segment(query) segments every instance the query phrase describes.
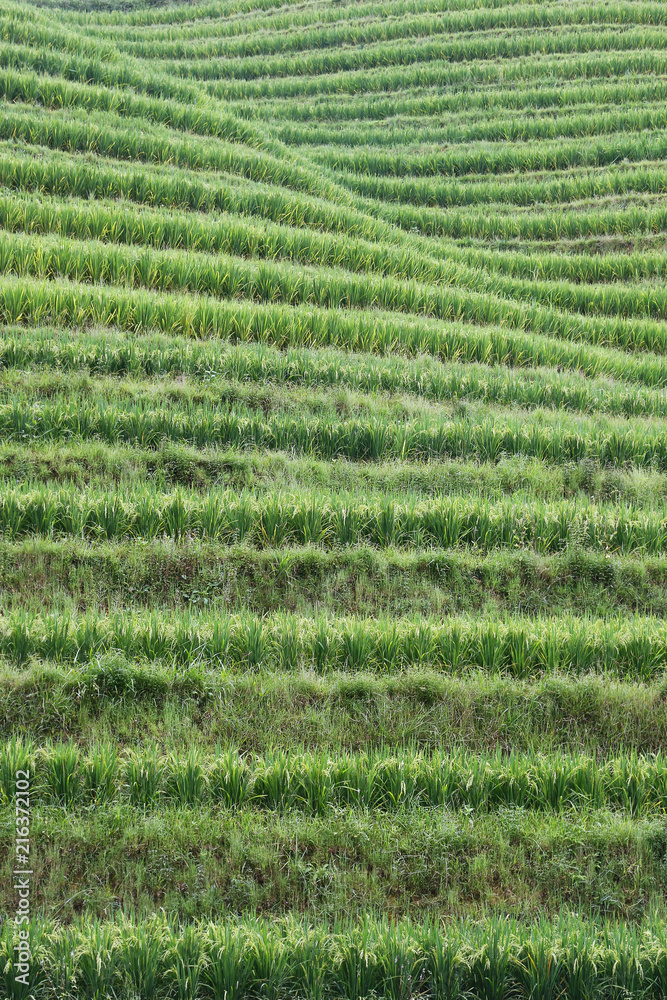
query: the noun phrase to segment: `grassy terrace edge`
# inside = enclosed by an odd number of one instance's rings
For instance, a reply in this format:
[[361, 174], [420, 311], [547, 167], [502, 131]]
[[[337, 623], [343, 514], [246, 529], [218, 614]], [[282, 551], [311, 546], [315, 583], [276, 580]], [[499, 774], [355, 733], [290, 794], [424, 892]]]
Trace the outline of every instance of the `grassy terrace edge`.
[[[139, 0], [6, 0], [0, 15], [0, 998], [14, 1000], [660, 1000], [667, 994], [667, 625], [667, 82], [667, 9], [661, 2], [476, 0], [307, 0], [297, 11], [268, 0], [214, 0], [178, 5]], [[26, 981], [12, 934], [16, 775], [31, 770], [31, 959]]]

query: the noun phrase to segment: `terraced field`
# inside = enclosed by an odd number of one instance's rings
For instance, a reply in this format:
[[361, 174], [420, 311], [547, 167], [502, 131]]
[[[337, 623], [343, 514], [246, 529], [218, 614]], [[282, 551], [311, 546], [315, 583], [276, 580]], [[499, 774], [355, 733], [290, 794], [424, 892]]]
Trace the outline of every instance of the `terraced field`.
[[[49, 0], [28, 6], [0, 0], [0, 818], [0, 994], [12, 999], [449, 1000], [665, 998], [667, 967], [667, 3], [632, 0], [303, 0], [216, 0], [168, 6], [137, 0]], [[16, 949], [18, 837], [30, 834], [29, 962]], [[15, 812], [30, 772], [29, 823]]]

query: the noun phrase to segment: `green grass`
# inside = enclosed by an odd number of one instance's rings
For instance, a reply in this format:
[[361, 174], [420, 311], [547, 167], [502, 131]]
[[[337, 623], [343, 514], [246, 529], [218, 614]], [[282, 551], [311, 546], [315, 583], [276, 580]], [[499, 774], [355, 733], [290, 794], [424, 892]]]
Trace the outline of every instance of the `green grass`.
[[213, 805], [233, 809], [249, 804], [259, 809], [286, 811], [297, 809], [319, 817], [340, 808], [392, 812], [408, 808], [485, 813], [505, 808], [560, 813], [570, 810], [612, 808], [634, 817], [664, 813], [667, 802], [667, 762], [662, 752], [651, 756], [624, 754], [600, 762], [586, 754], [539, 753], [480, 756], [451, 748], [449, 753], [388, 749], [333, 755], [301, 750], [274, 750], [251, 758], [232, 749], [207, 757], [192, 748], [185, 756], [172, 753], [166, 756], [145, 745], [118, 755], [114, 746], [101, 744], [84, 756], [73, 742], [35, 747], [13, 741], [0, 750], [0, 771], [9, 777], [0, 789], [4, 802], [11, 803], [15, 791], [12, 770], [17, 760], [32, 773], [31, 800], [37, 806], [46, 801], [69, 809], [101, 802], [124, 801], [148, 811], [167, 801], [186, 806]]
[[623, 557], [577, 551], [547, 557], [527, 552], [495, 552], [487, 555], [437, 550], [421, 553], [360, 547], [339, 551], [294, 546], [284, 550], [254, 550], [242, 545], [222, 546], [200, 540], [157, 541], [147, 544], [38, 539], [21, 542], [0, 541], [0, 575], [6, 610], [43, 611], [43, 588], [48, 580], [50, 603], [78, 611], [126, 609], [131, 606], [183, 608], [217, 607], [260, 614], [275, 612], [277, 602], [284, 610], [310, 616], [319, 612], [333, 615], [425, 617], [469, 613], [493, 616], [583, 613], [614, 620], [618, 614], [664, 615], [667, 604], [665, 581], [667, 561], [664, 557]]
[[314, 493], [278, 492], [264, 496], [211, 489], [203, 499], [198, 492], [179, 489], [169, 494], [145, 487], [139, 492], [120, 490], [107, 491], [27, 483], [23, 487], [0, 491], [0, 535], [13, 540], [29, 537], [117, 540], [129, 537], [149, 541], [160, 538], [209, 540], [228, 544], [239, 543], [263, 549], [298, 545], [340, 550], [366, 544], [381, 549], [441, 550], [466, 548], [485, 553], [501, 549], [533, 550], [544, 555], [576, 549], [610, 554], [662, 555], [667, 547], [667, 509], [662, 505], [642, 511], [633, 506], [591, 503], [582, 499], [549, 504], [534, 498], [527, 513], [523, 494], [491, 505], [487, 500], [462, 499], [432, 501], [413, 495], [354, 497]]
[[[449, 918], [472, 917], [482, 909], [490, 916], [510, 913], [526, 923], [580, 907], [592, 915], [635, 921], [655, 910], [664, 913], [664, 824], [655, 819], [633, 820], [604, 810], [557, 816], [516, 812], [454, 817], [412, 808], [397, 814], [342, 813], [310, 818], [300, 810], [276, 815], [247, 807], [235, 812], [199, 806], [196, 810], [168, 803], [145, 814], [126, 803], [110, 803], [63, 816], [59, 807], [44, 807], [35, 818], [36, 834], [67, 846], [48, 869], [39, 861], [40, 879], [47, 881], [49, 896], [62, 921], [104, 919], [105, 915], [134, 911], [144, 920], [159, 909], [218, 921], [241, 909], [268, 915], [280, 908], [304, 912], [309, 920], [333, 922], [346, 906], [357, 919], [367, 912], [420, 916], [440, 912]], [[11, 904], [11, 886], [3, 887], [2, 907]]]
[[584, 677], [596, 674], [648, 682], [661, 679], [667, 664], [667, 632], [659, 619], [638, 617], [609, 621], [569, 616], [563, 619], [514, 617], [500, 625], [493, 617], [479, 621], [466, 616], [448, 619], [366, 619], [319, 616], [228, 614], [203, 602], [201, 607], [179, 612], [118, 610], [106, 617], [90, 610], [86, 615], [72, 611], [35, 614], [17, 608], [0, 619], [0, 654], [19, 669], [29, 662], [53, 661], [85, 668], [107, 654], [120, 653], [131, 662], [170, 663], [176, 668], [196, 666], [221, 673], [312, 670], [322, 677], [340, 670], [353, 674], [368, 673], [387, 677], [417, 668], [436, 671], [443, 677], [465, 676], [480, 670], [489, 675], [533, 680], [559, 674]]
[[[410, 996], [415, 981], [431, 995], [451, 999], [482, 988], [486, 997], [552, 995], [567, 989], [568, 996], [600, 998], [621, 990], [630, 995], [660, 996], [664, 980], [663, 938], [658, 915], [637, 930], [604, 922], [587, 926], [575, 917], [564, 916], [552, 923], [542, 920], [532, 928], [501, 917], [478, 923], [455, 922], [443, 933], [430, 921], [397, 923], [367, 917], [356, 927], [347, 920], [336, 924], [333, 935], [304, 918], [234, 921], [223, 927], [203, 922], [181, 931], [163, 917], [157, 915], [141, 926], [123, 918], [60, 930], [47, 923], [34, 945], [38, 955], [45, 958], [36, 968], [32, 985], [38, 997], [53, 988], [70, 991], [76, 979], [90, 996], [120, 989], [149, 989], [154, 996], [168, 997], [181, 985], [181, 996], [194, 996], [203, 991], [241, 996], [262, 992], [274, 997], [289, 989], [325, 997], [343, 995], [356, 1000], [371, 993], [390, 998]], [[13, 968], [10, 961], [5, 972], [11, 984]], [[5, 953], [11, 954], [11, 941], [4, 940]]]
[[[664, 897], [667, 709], [667, 170], [667, 15], [661, 2], [404, 0], [278, 4], [273, 1], [5, 0], [0, 15], [0, 832], [0, 994], [12, 1000], [92, 1000], [151, 997], [161, 1000], [559, 1000], [657, 999], [667, 992]], [[15, 771], [31, 769], [31, 982], [21, 984], [12, 940]]]
[[148, 738], [162, 749], [185, 754], [194, 741], [210, 755], [218, 744], [264, 754], [275, 747], [274, 735], [261, 722], [269, 710], [285, 745], [304, 745], [312, 751], [365, 750], [408, 744], [430, 750], [456, 743], [480, 754], [490, 754], [497, 746], [522, 751], [556, 751], [616, 754], [624, 750], [651, 753], [664, 748], [667, 726], [667, 707], [663, 679], [650, 683], [616, 679], [608, 673], [575, 677], [558, 675], [520, 680], [471, 668], [461, 678], [421, 666], [383, 675], [341, 671], [316, 676], [313, 671], [276, 669], [239, 674], [202, 662], [197, 656], [188, 664], [169, 659], [148, 662], [111, 651], [80, 667], [68, 661], [33, 660], [19, 666], [3, 662], [3, 734], [29, 737], [36, 743], [44, 739], [73, 738], [81, 748], [114, 742], [120, 750]]

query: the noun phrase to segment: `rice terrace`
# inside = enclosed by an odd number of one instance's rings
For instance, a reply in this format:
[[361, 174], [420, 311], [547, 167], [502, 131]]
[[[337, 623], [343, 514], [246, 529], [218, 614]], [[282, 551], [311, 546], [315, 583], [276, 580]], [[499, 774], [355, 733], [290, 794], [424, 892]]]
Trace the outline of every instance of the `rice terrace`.
[[667, 987], [667, 0], [216, 0], [162, 4], [143, 0], [0, 0], [0, 858], [0, 1000], [662, 1000]]

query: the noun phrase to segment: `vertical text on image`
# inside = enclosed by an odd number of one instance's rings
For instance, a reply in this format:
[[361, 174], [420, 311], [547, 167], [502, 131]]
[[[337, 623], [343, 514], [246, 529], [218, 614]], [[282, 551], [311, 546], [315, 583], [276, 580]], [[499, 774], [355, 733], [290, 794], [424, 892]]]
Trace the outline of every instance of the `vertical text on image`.
[[15, 844], [14, 888], [18, 898], [15, 920], [18, 930], [18, 943], [13, 947], [17, 957], [14, 965], [16, 981], [28, 987], [31, 960], [29, 930], [30, 914], [30, 881], [32, 874], [30, 848], [30, 770], [17, 770], [15, 780], [16, 825]]

